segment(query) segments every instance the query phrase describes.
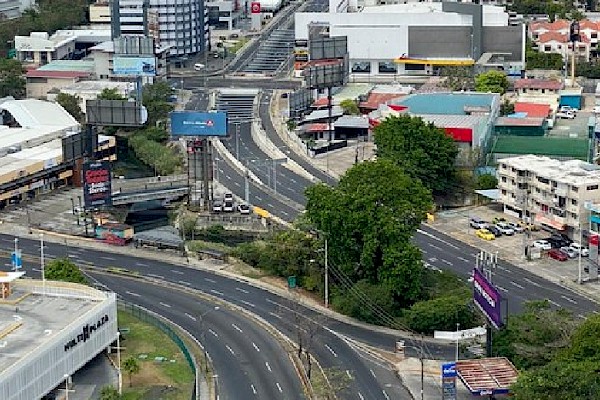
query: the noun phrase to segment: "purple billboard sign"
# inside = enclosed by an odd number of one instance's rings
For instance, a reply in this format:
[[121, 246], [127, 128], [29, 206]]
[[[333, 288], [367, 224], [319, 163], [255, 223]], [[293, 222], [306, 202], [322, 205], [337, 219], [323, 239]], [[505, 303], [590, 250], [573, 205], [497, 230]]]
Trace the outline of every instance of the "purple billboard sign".
[[494, 327], [498, 329], [503, 326], [501, 307], [502, 298], [499, 292], [485, 277], [478, 268], [473, 270], [474, 299], [475, 305], [479, 308]]

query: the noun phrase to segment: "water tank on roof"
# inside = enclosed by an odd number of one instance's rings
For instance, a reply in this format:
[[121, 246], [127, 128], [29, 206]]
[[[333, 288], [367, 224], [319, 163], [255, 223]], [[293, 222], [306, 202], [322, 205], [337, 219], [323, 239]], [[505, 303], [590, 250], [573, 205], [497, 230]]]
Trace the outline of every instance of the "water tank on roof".
[[48, 40], [49, 36], [47, 32], [31, 32], [30, 36], [33, 37]]

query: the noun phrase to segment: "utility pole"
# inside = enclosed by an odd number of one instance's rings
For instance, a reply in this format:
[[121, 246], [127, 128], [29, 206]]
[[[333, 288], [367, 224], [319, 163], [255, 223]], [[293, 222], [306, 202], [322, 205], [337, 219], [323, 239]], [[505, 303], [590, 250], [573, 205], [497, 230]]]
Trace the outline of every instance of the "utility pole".
[[40, 260], [41, 272], [43, 288], [43, 296], [47, 295], [46, 294], [46, 288], [45, 271], [45, 267], [44, 246], [44, 237], [43, 233], [40, 233], [39, 238], [40, 236]]
[[235, 141], [236, 155], [236, 159], [239, 159], [239, 142], [240, 126], [239, 122], [236, 122], [235, 125]]
[[325, 275], [324, 279], [325, 287], [325, 307], [328, 308], [329, 306], [329, 284], [328, 271], [329, 267], [328, 260], [328, 240], [329, 239], [325, 238], [325, 245], [324, 249], [325, 257]]

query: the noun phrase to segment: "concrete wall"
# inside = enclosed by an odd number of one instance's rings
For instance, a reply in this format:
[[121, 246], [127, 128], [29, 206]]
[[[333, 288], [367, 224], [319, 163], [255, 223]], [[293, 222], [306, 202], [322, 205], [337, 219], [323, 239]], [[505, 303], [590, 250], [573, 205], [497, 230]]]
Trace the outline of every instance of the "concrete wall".
[[471, 27], [456, 27], [451, 26], [437, 27], [436, 28], [411, 26], [408, 30], [408, 50], [407, 55], [411, 57], [439, 57], [458, 58], [462, 57], [466, 58], [471, 57]]
[[375, 60], [379, 59], [388, 61], [401, 55], [408, 52], [409, 29], [406, 25], [392, 26], [380, 26], [366, 27], [333, 25], [330, 29], [331, 36], [347, 36], [348, 40], [348, 49], [350, 56], [353, 60]]

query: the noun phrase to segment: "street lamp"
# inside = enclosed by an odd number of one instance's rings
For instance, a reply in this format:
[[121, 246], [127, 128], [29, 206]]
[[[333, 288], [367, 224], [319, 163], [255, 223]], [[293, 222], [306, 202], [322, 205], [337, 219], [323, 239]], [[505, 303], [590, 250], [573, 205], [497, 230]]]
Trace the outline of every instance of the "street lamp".
[[68, 400], [69, 398], [69, 376], [70, 378], [69, 374], [64, 374], [65, 384], [65, 400]]
[[42, 279], [43, 289], [43, 296], [45, 296], [46, 292], [45, 270], [45, 266], [44, 247], [44, 236], [41, 232], [39, 236], [40, 240], [40, 263]]

